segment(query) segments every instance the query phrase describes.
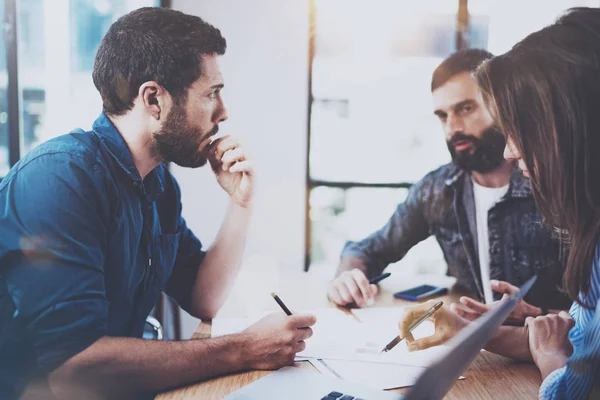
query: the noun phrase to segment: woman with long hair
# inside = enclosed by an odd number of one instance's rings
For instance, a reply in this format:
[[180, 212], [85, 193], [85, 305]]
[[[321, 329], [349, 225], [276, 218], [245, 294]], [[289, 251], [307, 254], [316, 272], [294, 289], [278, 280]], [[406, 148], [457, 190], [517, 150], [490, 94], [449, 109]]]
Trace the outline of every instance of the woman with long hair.
[[[505, 157], [516, 161], [530, 181], [533, 194], [544, 224], [557, 233], [569, 248], [565, 258], [564, 288], [574, 302], [569, 312], [527, 319], [524, 328], [501, 327], [487, 347], [498, 353], [534, 361], [540, 370], [543, 380], [539, 398], [600, 398], [600, 104], [600, 9], [575, 8], [570, 10], [553, 24], [528, 36], [506, 53], [483, 64], [475, 74], [484, 100], [507, 140]], [[436, 317], [434, 340], [413, 343], [413, 348], [423, 348], [451, 337], [467, 322], [446, 309]], [[419, 313], [412, 311], [401, 323], [401, 330], [406, 330], [408, 320]]]

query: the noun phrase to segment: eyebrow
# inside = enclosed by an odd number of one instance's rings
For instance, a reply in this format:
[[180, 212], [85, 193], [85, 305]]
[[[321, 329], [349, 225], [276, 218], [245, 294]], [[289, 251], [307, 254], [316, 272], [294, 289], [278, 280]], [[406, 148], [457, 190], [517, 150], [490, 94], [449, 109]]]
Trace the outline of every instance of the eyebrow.
[[[468, 99], [461, 101], [452, 105], [447, 108], [451, 109], [456, 109], [467, 105], [476, 104], [476, 101], [473, 99]], [[447, 115], [447, 113], [439, 109], [434, 111], [434, 114], [439, 117], [443, 117], [443, 116]]]
[[220, 84], [216, 84], [210, 87], [212, 88], [209, 89], [213, 90], [217, 89], [221, 89], [225, 86], [224, 85], [223, 83], [218, 83]]

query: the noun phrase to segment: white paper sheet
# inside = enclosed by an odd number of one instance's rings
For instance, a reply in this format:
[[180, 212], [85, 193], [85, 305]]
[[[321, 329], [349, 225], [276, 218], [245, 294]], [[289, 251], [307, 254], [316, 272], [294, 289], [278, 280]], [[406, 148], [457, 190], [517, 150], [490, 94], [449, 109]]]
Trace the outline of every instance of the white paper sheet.
[[[354, 310], [350, 314], [335, 308], [330, 308], [304, 311], [301, 313], [311, 313], [317, 316], [317, 322], [313, 328], [313, 337], [307, 340], [307, 348], [302, 352], [297, 354], [300, 358], [318, 358], [332, 360], [363, 361], [375, 363], [392, 364], [425, 367], [445, 353], [447, 347], [441, 346], [422, 351], [409, 353], [405, 341], [399, 344], [389, 352], [380, 354], [381, 349], [398, 334], [398, 323], [403, 313], [403, 308], [397, 307], [388, 308], [370, 308]], [[212, 325], [212, 337], [239, 332], [260, 319], [264, 315], [257, 315], [247, 318], [214, 318]], [[433, 334], [433, 323], [426, 321], [412, 333], [416, 338]]]
[[[421, 373], [426, 369], [422, 367], [403, 365], [371, 363], [358, 361], [334, 360], [322, 360], [327, 364], [320, 367], [324, 369], [329, 368], [334, 371], [337, 376], [345, 380], [358, 383], [378, 389], [386, 390], [404, 387], [413, 386]], [[463, 376], [458, 379], [464, 379]]]
[[321, 359], [311, 358], [307, 360], [320, 372], [320, 373], [324, 375], [341, 379], [341, 376], [338, 374], [324, 361]]

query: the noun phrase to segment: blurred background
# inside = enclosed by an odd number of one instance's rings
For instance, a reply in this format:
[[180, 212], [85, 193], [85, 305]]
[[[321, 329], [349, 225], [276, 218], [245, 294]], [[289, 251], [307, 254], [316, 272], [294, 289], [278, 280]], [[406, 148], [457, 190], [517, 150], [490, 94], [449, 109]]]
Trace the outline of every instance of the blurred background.
[[[340, 251], [347, 240], [360, 240], [381, 227], [405, 198], [409, 187], [425, 174], [450, 160], [441, 128], [432, 112], [430, 82], [432, 71], [447, 56], [460, 48], [479, 47], [498, 55], [510, 49], [518, 40], [550, 23], [565, 10], [574, 6], [600, 6], [600, 0], [163, 0], [1, 0], [0, 13], [4, 33], [0, 38], [0, 178], [24, 154], [40, 143], [78, 127], [88, 129], [101, 111], [101, 100], [92, 83], [91, 73], [97, 48], [109, 25], [127, 12], [143, 6], [165, 6], [200, 16], [219, 28], [228, 41], [228, 50], [221, 63], [226, 83], [224, 94], [230, 120], [223, 124], [224, 131], [237, 136], [254, 157], [258, 181], [256, 210], [240, 279], [256, 279], [258, 285], [272, 287], [291, 270], [310, 270], [331, 279], [339, 261]], [[183, 188], [184, 217], [206, 246], [215, 238], [228, 201], [207, 168], [196, 171], [172, 166], [172, 170]], [[446, 267], [438, 244], [431, 238], [418, 245], [395, 267], [414, 275], [444, 275]], [[189, 336], [197, 321], [184, 317], [183, 336]]]

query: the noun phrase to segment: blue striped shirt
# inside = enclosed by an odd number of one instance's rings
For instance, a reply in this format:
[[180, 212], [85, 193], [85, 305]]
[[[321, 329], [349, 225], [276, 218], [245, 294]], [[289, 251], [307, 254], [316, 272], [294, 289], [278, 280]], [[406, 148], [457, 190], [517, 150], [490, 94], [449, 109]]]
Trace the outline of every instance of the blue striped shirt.
[[574, 349], [572, 356], [567, 361], [566, 366], [549, 374], [540, 387], [539, 395], [540, 399], [600, 399], [600, 244], [596, 249], [596, 255], [594, 261], [589, 291], [585, 294], [580, 292], [579, 298], [586, 305], [596, 305], [595, 310], [582, 307], [577, 303], [573, 303], [569, 313], [576, 324], [569, 333], [569, 337]]

